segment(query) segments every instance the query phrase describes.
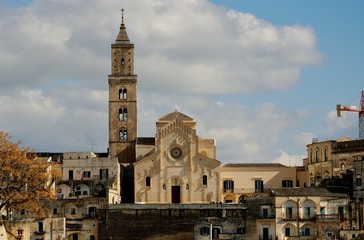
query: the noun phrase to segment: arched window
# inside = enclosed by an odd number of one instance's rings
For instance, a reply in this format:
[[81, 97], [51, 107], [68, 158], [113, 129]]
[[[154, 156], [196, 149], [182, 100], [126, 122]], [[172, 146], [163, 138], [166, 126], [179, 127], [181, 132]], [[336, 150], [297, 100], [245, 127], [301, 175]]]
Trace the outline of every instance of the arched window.
[[310, 163], [313, 163], [312, 152], [312, 150], [310, 150], [310, 154], [309, 159], [310, 159]]
[[95, 240], [96, 239], [94, 235], [91, 235], [90, 238], [90, 240]]
[[123, 88], [122, 88], [120, 89], [119, 90], [119, 99], [122, 100], [127, 100], [127, 89]]
[[120, 108], [119, 111], [119, 120], [122, 121], [127, 121], [127, 109], [125, 108]]
[[325, 147], [324, 154], [325, 161], [329, 160], [328, 159], [328, 151], [327, 147]]
[[317, 147], [315, 153], [315, 159], [317, 163], [319, 160], [319, 150]]
[[186, 190], [189, 190], [189, 184], [186, 184]]
[[166, 190], [166, 184], [163, 184], [162, 188], [164, 189], [162, 190]]
[[149, 176], [147, 177], [146, 178], [146, 187], [150, 187], [151, 185], [151, 180]]
[[203, 186], [207, 186], [207, 177], [205, 174], [202, 178], [202, 182]]
[[127, 130], [125, 129], [123, 129], [119, 131], [119, 141], [122, 142], [127, 142]]

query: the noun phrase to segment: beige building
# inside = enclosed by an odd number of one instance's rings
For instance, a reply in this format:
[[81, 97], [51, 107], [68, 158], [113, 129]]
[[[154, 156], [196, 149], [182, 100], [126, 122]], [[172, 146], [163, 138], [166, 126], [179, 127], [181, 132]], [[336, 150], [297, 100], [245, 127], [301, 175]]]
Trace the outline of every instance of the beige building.
[[116, 157], [104, 156], [101, 157], [92, 152], [67, 152], [63, 153], [62, 166], [62, 180], [58, 182], [57, 191], [57, 196], [59, 199], [70, 198], [81, 198], [95, 196], [107, 198], [107, 201], [111, 204], [120, 203], [120, 166]]
[[196, 133], [196, 122], [191, 118], [179, 112], [175, 111], [166, 115], [158, 120], [156, 124], [156, 135], [155, 139], [150, 139], [149, 144], [144, 141], [137, 145], [137, 161], [134, 165], [134, 170], [135, 202], [140, 203], [207, 203], [218, 200], [219, 195], [220, 167], [220, 163], [216, 158], [216, 147], [214, 139], [204, 139], [199, 137]]
[[297, 188], [289, 189], [282, 188], [271, 190], [271, 194], [275, 199], [275, 229], [262, 227], [262, 236], [270, 235], [270, 231], [277, 236], [276, 240], [307, 239], [305, 240], [328, 239], [338, 239], [340, 235], [340, 229], [347, 229], [348, 225], [349, 213], [348, 205], [350, 200], [348, 194], [330, 192], [326, 189], [322, 188]]
[[309, 179], [307, 180], [310, 184], [310, 186], [318, 186], [324, 179], [337, 178], [342, 178], [346, 174], [349, 169], [350, 172], [353, 168], [354, 157], [358, 149], [360, 149], [362, 143], [361, 140], [353, 140], [349, 138], [343, 138], [336, 140], [318, 141], [318, 139], [314, 138], [311, 144], [307, 144], [307, 153], [308, 155], [306, 160], [304, 160], [304, 164], [308, 174]]
[[242, 202], [245, 197], [249, 197], [261, 194], [267, 188], [275, 188], [284, 187], [288, 188], [299, 187], [304, 187], [306, 184], [306, 174], [302, 167], [288, 167], [278, 163], [230, 163], [232, 164], [227, 164], [221, 167], [220, 171], [221, 185], [220, 184], [221, 192], [221, 201], [225, 203], [237, 203]]

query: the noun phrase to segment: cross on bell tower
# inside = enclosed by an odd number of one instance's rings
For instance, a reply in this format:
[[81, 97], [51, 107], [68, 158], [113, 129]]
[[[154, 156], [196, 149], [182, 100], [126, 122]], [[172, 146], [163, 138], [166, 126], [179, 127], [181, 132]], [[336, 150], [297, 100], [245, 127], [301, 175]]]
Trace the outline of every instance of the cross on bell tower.
[[118, 157], [120, 163], [130, 163], [135, 162], [136, 155], [135, 152], [135, 147], [137, 135], [137, 76], [134, 72], [134, 45], [129, 40], [124, 22], [124, 9], [121, 10], [122, 19], [118, 35], [115, 41], [111, 46], [111, 75], [108, 76], [109, 90], [109, 152], [112, 157]]

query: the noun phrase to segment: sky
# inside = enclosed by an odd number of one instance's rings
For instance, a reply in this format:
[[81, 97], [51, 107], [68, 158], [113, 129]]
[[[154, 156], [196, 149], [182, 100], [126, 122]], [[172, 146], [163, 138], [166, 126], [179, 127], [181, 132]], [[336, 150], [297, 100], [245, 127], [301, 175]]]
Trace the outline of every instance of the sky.
[[125, 22], [129, 38], [135, 45], [135, 70], [138, 77], [138, 137], [156, 136], [155, 122], [167, 113], [177, 110], [195, 119], [197, 123], [197, 133], [200, 137], [216, 139], [217, 159], [223, 163], [281, 163], [288, 166], [302, 165], [302, 159], [307, 156], [306, 147], [315, 137], [320, 141], [339, 139], [343, 137], [358, 138], [358, 114], [346, 112], [342, 118], [336, 117], [336, 104], [359, 105], [364, 76], [364, 16], [361, 11], [364, 7], [364, 1], [355, 0], [307, 1], [278, 0], [272, 1], [234, 0], [128, 0], [0, 0], [0, 130], [7, 132], [26, 146], [42, 152], [96, 151], [105, 152], [108, 146], [108, 76], [111, 72], [111, 44], [116, 38], [121, 21], [121, 8], [125, 9]]

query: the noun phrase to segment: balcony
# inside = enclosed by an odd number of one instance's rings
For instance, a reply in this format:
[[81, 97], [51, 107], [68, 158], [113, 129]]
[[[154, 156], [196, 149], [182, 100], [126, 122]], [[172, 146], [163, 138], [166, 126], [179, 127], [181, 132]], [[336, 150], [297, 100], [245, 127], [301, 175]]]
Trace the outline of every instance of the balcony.
[[337, 222], [341, 219], [339, 219], [339, 215], [337, 214], [322, 214], [320, 215], [316, 215], [317, 221], [324, 222]]
[[282, 220], [285, 221], [297, 221], [297, 220], [302, 222], [309, 221], [314, 221], [316, 220], [316, 216], [312, 215], [305, 214], [302, 216], [297, 215], [299, 214], [289, 214], [283, 213], [282, 216]]
[[37, 230], [39, 231], [35, 231], [34, 234], [37, 235], [45, 235], [46, 231], [42, 230]]
[[262, 214], [262, 213], [258, 215], [257, 218], [260, 219], [275, 219], [275, 214], [274, 213], [264, 214]]
[[89, 219], [93, 219], [98, 218], [98, 214], [96, 213], [91, 213], [87, 214], [83, 214], [84, 218]]
[[259, 235], [259, 240], [272, 240], [272, 238], [273, 240], [272, 235]]
[[316, 236], [286, 236], [282, 239], [287, 240], [315, 240], [317, 239]]

